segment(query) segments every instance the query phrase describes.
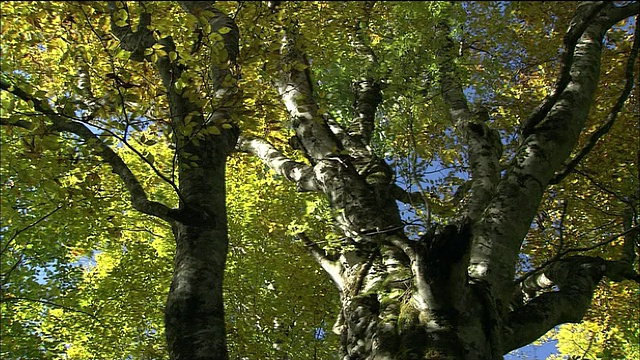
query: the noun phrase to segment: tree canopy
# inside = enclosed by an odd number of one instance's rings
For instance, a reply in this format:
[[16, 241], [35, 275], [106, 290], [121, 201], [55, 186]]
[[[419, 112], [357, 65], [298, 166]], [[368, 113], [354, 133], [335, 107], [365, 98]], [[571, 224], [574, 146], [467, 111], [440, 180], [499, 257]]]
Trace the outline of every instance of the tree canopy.
[[494, 359], [540, 338], [557, 340], [560, 354], [599, 359], [639, 356], [638, 202], [640, 198], [640, 112], [638, 86], [638, 2], [51, 2], [5, 2], [1, 3], [0, 227], [0, 358], [227, 359], [398, 359], [431, 358]]

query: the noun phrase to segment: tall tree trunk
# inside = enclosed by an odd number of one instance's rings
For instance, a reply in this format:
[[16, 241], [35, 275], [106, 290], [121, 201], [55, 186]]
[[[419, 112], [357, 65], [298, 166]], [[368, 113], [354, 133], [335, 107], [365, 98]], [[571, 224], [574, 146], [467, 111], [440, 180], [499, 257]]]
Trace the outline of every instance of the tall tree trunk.
[[228, 131], [218, 136], [213, 136], [199, 148], [192, 145], [189, 151], [201, 154], [198, 167], [180, 167], [180, 190], [183, 200], [178, 211], [172, 215], [179, 220], [171, 223], [176, 243], [176, 250], [172, 280], [166, 304], [165, 315], [166, 338], [171, 359], [198, 359], [223, 360], [227, 359], [226, 337], [222, 290], [228, 243], [227, 224], [225, 205], [225, 172], [226, 158], [236, 140], [237, 133]]

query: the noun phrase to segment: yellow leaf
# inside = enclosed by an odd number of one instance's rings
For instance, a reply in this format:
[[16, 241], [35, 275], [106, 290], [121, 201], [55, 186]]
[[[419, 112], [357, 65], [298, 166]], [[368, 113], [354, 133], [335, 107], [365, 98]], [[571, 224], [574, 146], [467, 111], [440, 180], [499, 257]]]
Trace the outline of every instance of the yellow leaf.
[[115, 17], [121, 20], [125, 20], [128, 18], [128, 14], [126, 10], [124, 9], [119, 9], [115, 15]]

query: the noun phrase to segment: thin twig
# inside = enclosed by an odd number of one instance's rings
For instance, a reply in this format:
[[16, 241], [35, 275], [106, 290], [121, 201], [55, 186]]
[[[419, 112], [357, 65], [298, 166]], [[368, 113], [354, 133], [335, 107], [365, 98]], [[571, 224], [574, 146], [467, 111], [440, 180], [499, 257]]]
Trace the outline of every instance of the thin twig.
[[34, 222], [23, 228], [16, 231], [13, 236], [9, 239], [3, 248], [0, 252], [0, 254], [4, 254], [8, 249], [10, 245], [17, 237], [20, 233], [24, 232], [37, 225], [52, 215], [63, 207], [63, 205], [58, 205], [57, 207]]
[[563, 257], [568, 254], [574, 252], [582, 252], [592, 250], [599, 247], [606, 245], [614, 241], [620, 237], [625, 235], [640, 228], [640, 225], [631, 228], [619, 234], [613, 236], [604, 241], [590, 246], [578, 248], [571, 248], [559, 253], [551, 259], [546, 261], [538, 267], [519, 278], [515, 281], [515, 285], [521, 283], [531, 276], [539, 272], [551, 264], [558, 261]]
[[73, 312], [80, 313], [86, 315], [95, 320], [99, 323], [102, 321], [94, 314], [67, 306], [58, 304], [48, 300], [27, 298], [28, 297], [5, 297], [0, 299], [0, 303], [7, 302], [22, 301], [26, 301], [38, 303], [51, 306], [65, 310]]

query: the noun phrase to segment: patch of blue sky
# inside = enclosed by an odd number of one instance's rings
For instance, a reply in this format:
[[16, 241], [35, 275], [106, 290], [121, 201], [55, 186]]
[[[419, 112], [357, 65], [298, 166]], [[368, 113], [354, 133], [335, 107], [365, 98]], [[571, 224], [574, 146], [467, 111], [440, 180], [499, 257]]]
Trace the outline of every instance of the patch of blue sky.
[[504, 356], [504, 360], [520, 360], [524, 359], [529, 360], [542, 360], [547, 358], [552, 355], [558, 355], [557, 342], [556, 340], [549, 340], [541, 344], [537, 345], [530, 344], [520, 348], [512, 351]]
[[321, 340], [325, 339], [326, 335], [327, 335], [326, 332], [323, 327], [317, 327], [313, 329], [313, 336], [315, 340]]

